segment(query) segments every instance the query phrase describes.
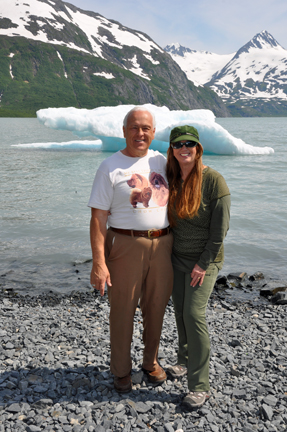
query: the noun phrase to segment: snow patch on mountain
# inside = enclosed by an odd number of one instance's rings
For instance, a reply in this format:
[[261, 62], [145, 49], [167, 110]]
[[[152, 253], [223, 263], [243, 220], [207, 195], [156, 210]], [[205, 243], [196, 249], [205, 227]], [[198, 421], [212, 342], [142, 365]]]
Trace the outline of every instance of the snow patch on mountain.
[[132, 63], [133, 66], [130, 68], [129, 67], [129, 71], [134, 73], [145, 79], [150, 80], [150, 79], [147, 74], [144, 73], [140, 66], [140, 65], [137, 60], [137, 56], [135, 54], [132, 59], [128, 60]]
[[[47, 43], [66, 46], [66, 47], [93, 55], [108, 60], [112, 59], [106, 52], [111, 48], [116, 48], [121, 50], [125, 47], [136, 47], [151, 63], [155, 65], [160, 63], [152, 57], [158, 52], [165, 52], [146, 35], [140, 32], [129, 29], [114, 21], [109, 20], [102, 16], [96, 13], [83, 11], [68, 3], [58, 1], [46, 0], [1, 0], [0, 21], [0, 35], [4, 35], [12, 37], [19, 36]], [[149, 76], [144, 72], [138, 60], [136, 54], [133, 57], [125, 60], [125, 64], [121, 63], [121, 67], [147, 80], [150, 80]], [[75, 33], [77, 37], [72, 40], [67, 35]], [[83, 46], [83, 38], [85, 38], [86, 42]], [[66, 41], [63, 35], [66, 35]]]
[[165, 49], [179, 65], [186, 74], [188, 78], [196, 85], [207, 85], [213, 90], [224, 100], [231, 102], [237, 101], [239, 99], [269, 99], [287, 100], [287, 51], [265, 30], [258, 34], [250, 41], [236, 52], [228, 55], [219, 55], [205, 51], [196, 51], [176, 44], [168, 45]]
[[241, 99], [256, 99], [261, 98], [287, 100], [287, 52], [267, 31], [263, 31], [255, 36], [251, 41], [241, 48], [231, 60], [226, 65], [223, 69], [215, 74], [208, 84], [218, 95], [224, 99], [234, 100]]
[[147, 58], [151, 63], [155, 65], [159, 65], [161, 63], [158, 61], [153, 59], [150, 55], [144, 54], [143, 54], [145, 58]]
[[113, 79], [116, 77], [111, 73], [99, 72], [101, 73], [93, 73], [93, 75], [98, 76], [105, 77], [103, 78], [109, 79]]
[[55, 30], [60, 31], [64, 29], [67, 24], [73, 24], [86, 34], [92, 49], [92, 53], [96, 56], [104, 58], [102, 51], [102, 45], [104, 44], [121, 49], [125, 46], [136, 46], [146, 53], [150, 54], [153, 50], [164, 52], [157, 44], [140, 32], [133, 32], [118, 23], [111, 21], [96, 13], [82, 11], [76, 8], [72, 9], [70, 5], [63, 3], [65, 10], [57, 10], [55, 1], [47, 0], [47, 3], [37, 0], [1, 0], [0, 19], [8, 19], [12, 22], [10, 28], [0, 28], [0, 34], [10, 36], [19, 36], [44, 42], [68, 46], [70, 48], [88, 52], [76, 44], [66, 44], [62, 41], [55, 38], [51, 39], [44, 30], [47, 25], [52, 26]]
[[193, 82], [196, 86], [203, 85], [210, 81], [213, 75], [224, 67], [231, 59], [235, 53], [224, 55], [220, 55], [206, 51], [198, 51], [183, 47], [180, 44], [176, 43], [165, 46], [165, 51], [168, 52], [186, 74], [189, 80]]
[[60, 59], [63, 64], [64, 70], [64, 74], [65, 78], [68, 78], [67, 71], [66, 73], [64, 62], [60, 53], [57, 51], [57, 55], [59, 59]]

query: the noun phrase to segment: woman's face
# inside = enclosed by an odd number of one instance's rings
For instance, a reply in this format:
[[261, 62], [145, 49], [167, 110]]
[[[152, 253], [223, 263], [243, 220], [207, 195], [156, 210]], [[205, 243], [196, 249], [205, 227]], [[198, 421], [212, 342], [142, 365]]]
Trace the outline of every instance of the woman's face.
[[[184, 144], [183, 147], [179, 149], [173, 149], [173, 154], [176, 159], [181, 167], [184, 167], [192, 169], [195, 163], [197, 150], [197, 146], [191, 148], [187, 148]], [[187, 141], [182, 141], [182, 143], [183, 143]]]

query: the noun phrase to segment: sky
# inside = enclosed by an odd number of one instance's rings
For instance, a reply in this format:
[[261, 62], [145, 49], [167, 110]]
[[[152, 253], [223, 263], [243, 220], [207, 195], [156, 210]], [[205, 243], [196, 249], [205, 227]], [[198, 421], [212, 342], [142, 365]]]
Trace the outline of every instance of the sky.
[[275, 38], [280, 45], [287, 49], [287, 0], [281, 0], [144, 0], [66, 0], [84, 10], [97, 12], [105, 17], [119, 22], [123, 25], [133, 29], [141, 31], [147, 34], [161, 47], [177, 42], [184, 46], [195, 50], [212, 52], [218, 54], [230, 54], [235, 52], [252, 39], [257, 33], [266, 30]]

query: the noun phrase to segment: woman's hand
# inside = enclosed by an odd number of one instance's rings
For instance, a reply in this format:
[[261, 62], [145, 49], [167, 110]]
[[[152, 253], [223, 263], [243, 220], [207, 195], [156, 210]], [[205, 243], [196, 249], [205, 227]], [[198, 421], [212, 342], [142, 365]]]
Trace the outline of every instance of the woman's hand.
[[201, 286], [203, 282], [205, 275], [206, 271], [202, 270], [196, 263], [191, 273], [191, 281], [190, 286], [195, 287], [198, 283], [200, 287]]

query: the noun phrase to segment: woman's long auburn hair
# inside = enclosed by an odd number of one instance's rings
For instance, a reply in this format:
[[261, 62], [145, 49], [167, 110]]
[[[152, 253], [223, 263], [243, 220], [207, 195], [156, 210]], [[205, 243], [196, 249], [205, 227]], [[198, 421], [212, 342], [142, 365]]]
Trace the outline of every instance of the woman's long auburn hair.
[[169, 187], [168, 215], [170, 226], [172, 227], [176, 225], [176, 214], [178, 218], [191, 218], [197, 215], [200, 206], [201, 200], [202, 174], [202, 161], [203, 147], [199, 142], [196, 147], [196, 151], [195, 164], [191, 171], [183, 183], [181, 188], [181, 171], [179, 163], [173, 154], [173, 150], [171, 146], [168, 148], [167, 155], [167, 163], [166, 170]]

